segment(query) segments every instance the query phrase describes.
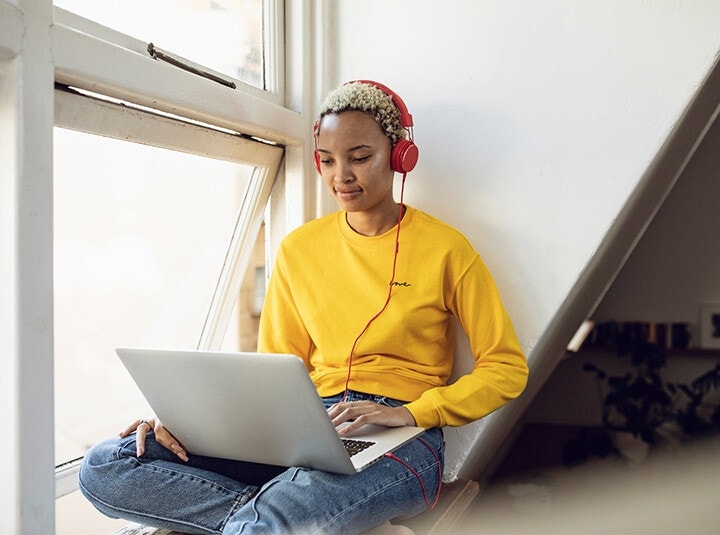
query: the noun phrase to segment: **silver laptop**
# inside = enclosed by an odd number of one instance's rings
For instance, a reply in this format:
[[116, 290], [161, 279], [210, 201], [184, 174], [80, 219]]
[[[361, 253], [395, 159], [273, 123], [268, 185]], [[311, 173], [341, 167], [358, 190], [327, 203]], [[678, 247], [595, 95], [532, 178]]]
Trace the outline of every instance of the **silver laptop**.
[[301, 466], [345, 474], [356, 473], [423, 432], [419, 427], [388, 427], [367, 425], [348, 436], [340, 437], [332, 423], [301, 359], [295, 355], [277, 354], [214, 352], [207, 351], [119, 348], [116, 352], [158, 418], [191, 454], [284, 466]]

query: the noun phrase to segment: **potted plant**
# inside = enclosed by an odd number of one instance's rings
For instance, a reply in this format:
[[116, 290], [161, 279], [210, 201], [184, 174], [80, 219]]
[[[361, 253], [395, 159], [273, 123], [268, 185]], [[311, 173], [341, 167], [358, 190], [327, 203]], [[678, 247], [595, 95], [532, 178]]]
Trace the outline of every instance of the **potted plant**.
[[679, 392], [685, 396], [686, 401], [676, 409], [674, 416], [676, 421], [686, 436], [693, 437], [703, 436], [720, 431], [720, 403], [716, 402], [711, 410], [702, 411], [706, 403], [706, 397], [720, 387], [720, 363], [716, 363], [713, 368], [693, 380], [690, 384], [672, 383], [667, 386], [672, 393]]
[[593, 363], [585, 363], [583, 370], [594, 374], [606, 391], [602, 407], [602, 423], [605, 431], [626, 432], [648, 444], [655, 443], [658, 428], [674, 418], [674, 412], [672, 393], [663, 379], [661, 371], [667, 362], [664, 351], [656, 345], [645, 342], [636, 342], [628, 346], [621, 346], [618, 350], [619, 357], [629, 354], [631, 369], [622, 375], [610, 375]]
[[[583, 371], [594, 374], [604, 392], [602, 404], [602, 429], [591, 432], [584, 430], [578, 434], [577, 438], [567, 443], [563, 455], [564, 464], [571, 466], [582, 462], [592, 455], [603, 456], [614, 449], [632, 460], [640, 461], [660, 436], [665, 436], [668, 428], [676, 429], [678, 442], [704, 436], [720, 431], [720, 404], [717, 398], [708, 403], [708, 397], [720, 388], [720, 363], [688, 383], [666, 382], [661, 374], [666, 364], [666, 354], [664, 348], [637, 337], [620, 337], [615, 345], [618, 357], [629, 359], [629, 370], [617, 375], [610, 374], [593, 363], [584, 363]], [[629, 436], [636, 440], [631, 451], [626, 450]]]

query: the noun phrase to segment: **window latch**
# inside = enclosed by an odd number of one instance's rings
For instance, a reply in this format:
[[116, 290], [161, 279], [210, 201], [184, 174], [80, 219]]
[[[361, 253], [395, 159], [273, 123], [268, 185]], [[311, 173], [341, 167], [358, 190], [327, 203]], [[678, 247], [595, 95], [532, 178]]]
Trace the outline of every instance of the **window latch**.
[[150, 56], [155, 59], [160, 60], [199, 76], [206, 78], [223, 85], [235, 89], [237, 84], [233, 80], [226, 78], [219, 74], [179, 56], [172, 54], [157, 47], [153, 43], [149, 43], [147, 49]]

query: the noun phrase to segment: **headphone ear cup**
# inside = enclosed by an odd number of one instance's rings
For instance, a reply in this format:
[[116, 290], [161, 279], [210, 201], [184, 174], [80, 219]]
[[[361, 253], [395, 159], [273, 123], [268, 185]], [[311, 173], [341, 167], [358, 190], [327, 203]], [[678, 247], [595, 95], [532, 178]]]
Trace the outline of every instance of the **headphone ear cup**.
[[319, 151], [315, 150], [313, 155], [314, 157], [314, 163], [318, 174], [322, 174], [321, 171], [321, 164]]
[[417, 147], [412, 140], [405, 139], [399, 139], [392, 148], [391, 159], [391, 168], [395, 171], [401, 173], [408, 173], [413, 170], [417, 163], [419, 155], [419, 152]]

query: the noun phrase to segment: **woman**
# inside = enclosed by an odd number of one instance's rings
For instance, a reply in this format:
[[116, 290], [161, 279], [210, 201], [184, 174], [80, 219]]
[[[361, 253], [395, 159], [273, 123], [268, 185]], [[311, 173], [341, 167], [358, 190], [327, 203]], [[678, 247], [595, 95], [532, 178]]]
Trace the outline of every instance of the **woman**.
[[[434, 505], [442, 478], [443, 448], [442, 426], [460, 426], [486, 415], [523, 392], [527, 376], [527, 363], [489, 272], [468, 241], [456, 230], [428, 215], [393, 199], [393, 178], [396, 171], [406, 174], [415, 165], [417, 149], [408, 135], [412, 121], [401, 99], [384, 85], [366, 81], [341, 85], [325, 100], [315, 129], [316, 163], [323, 180], [338, 203], [340, 211], [308, 223], [288, 235], [280, 246], [261, 317], [258, 351], [296, 354], [303, 359], [334, 423], [349, 432], [368, 423], [389, 426], [417, 425], [426, 429], [424, 434], [356, 475], [346, 476], [298, 467], [288, 469], [193, 456], [158, 421], [136, 421], [117, 437], [93, 447], [86, 457], [80, 473], [81, 490], [99, 510], [108, 515], [188, 533], [360, 533], [393, 518], [415, 515]], [[476, 363], [472, 372], [448, 386], [453, 363], [453, 315], [468, 335]]]

